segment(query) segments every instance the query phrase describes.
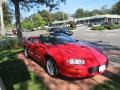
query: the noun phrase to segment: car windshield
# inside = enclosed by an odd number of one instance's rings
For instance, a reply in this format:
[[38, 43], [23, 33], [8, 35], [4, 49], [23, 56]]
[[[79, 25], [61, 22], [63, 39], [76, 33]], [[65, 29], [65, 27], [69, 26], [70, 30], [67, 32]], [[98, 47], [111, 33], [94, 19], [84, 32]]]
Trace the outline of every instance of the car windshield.
[[57, 30], [62, 31], [68, 31], [68, 29], [64, 27], [65, 28], [60, 28]]
[[51, 35], [50, 36], [49, 38], [51, 43], [58, 44], [72, 42], [76, 42], [76, 40], [71, 37], [68, 36], [62, 33], [55, 33]]

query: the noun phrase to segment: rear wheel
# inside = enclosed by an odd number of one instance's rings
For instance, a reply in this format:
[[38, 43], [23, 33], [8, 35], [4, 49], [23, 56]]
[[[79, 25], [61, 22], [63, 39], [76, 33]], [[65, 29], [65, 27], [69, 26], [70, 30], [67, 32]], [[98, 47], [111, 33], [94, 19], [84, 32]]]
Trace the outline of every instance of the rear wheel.
[[24, 48], [24, 54], [26, 58], [30, 58], [29, 57], [28, 49], [26, 48]]
[[49, 75], [54, 77], [58, 75], [58, 71], [57, 66], [52, 58], [47, 58], [46, 67], [46, 69]]

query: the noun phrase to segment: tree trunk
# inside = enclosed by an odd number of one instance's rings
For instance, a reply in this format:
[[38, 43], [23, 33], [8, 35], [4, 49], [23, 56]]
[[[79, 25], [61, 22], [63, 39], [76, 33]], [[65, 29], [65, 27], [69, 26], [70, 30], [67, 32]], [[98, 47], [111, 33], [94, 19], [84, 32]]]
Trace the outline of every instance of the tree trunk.
[[14, 2], [15, 8], [15, 13], [16, 23], [17, 35], [18, 38], [21, 43], [22, 41], [22, 34], [21, 27], [20, 18], [20, 14], [19, 1], [16, 0], [15, 4]]
[[1, 13], [0, 18], [0, 20], [1, 24], [0, 22], [1, 26], [1, 36], [5, 37], [5, 32], [4, 25], [3, 12], [3, 5], [2, 7], [3, 2], [1, 0], [0, 3], [0, 15]]

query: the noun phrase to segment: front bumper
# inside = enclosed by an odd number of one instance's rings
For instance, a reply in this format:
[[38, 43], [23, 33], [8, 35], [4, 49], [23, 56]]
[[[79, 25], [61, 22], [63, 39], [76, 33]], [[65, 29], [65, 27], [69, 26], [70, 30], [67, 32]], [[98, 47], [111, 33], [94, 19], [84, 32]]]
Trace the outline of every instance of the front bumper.
[[[61, 68], [63, 69], [60, 70], [60, 74], [64, 76], [75, 78], [79, 78], [86, 77], [94, 76], [98, 74], [102, 74], [106, 69], [108, 65], [108, 62], [105, 63], [101, 65], [95, 66], [91, 67], [93, 66], [89, 67], [88, 67], [84, 65], [79, 66], [81, 65], [67, 65]], [[100, 67], [102, 67], [102, 71], [101, 72]]]

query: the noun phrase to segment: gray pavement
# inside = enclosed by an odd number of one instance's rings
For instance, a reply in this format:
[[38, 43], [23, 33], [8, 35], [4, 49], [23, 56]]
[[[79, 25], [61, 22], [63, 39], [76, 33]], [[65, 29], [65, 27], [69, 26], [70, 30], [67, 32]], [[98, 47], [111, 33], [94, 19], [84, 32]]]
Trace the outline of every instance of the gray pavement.
[[88, 28], [87, 29], [84, 25], [84, 27], [82, 27], [78, 29], [77, 28], [74, 32], [74, 35], [72, 35], [78, 39], [81, 39], [95, 42], [99, 42], [98, 41], [106, 44], [118, 46], [120, 47], [120, 30], [111, 30], [97, 31], [93, 31]]
[[106, 54], [110, 61], [110, 65], [111, 64], [116, 67], [120, 67], [120, 30], [111, 30], [97, 31], [93, 31], [89, 29], [91, 28], [84, 26], [82, 27], [81, 27], [77, 29], [74, 31], [74, 35], [73, 36], [78, 39], [80, 40], [84, 40], [92, 43], [97, 45], [98, 46], [103, 47], [104, 49], [105, 54]]

